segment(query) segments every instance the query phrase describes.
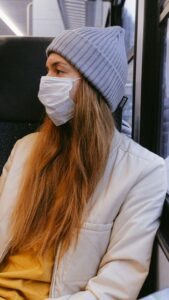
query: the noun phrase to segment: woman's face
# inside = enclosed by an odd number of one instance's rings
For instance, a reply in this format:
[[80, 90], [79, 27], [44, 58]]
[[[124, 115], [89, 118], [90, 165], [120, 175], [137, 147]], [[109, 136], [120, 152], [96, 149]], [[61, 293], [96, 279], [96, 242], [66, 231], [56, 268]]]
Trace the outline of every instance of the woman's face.
[[[47, 73], [48, 76], [62, 78], [81, 78], [81, 74], [69, 63], [61, 56], [60, 55], [55, 53], [51, 53], [47, 59], [46, 63]], [[70, 90], [70, 95], [71, 99], [75, 101], [75, 95], [79, 82], [79, 80], [78, 80], [73, 83], [73, 87], [71, 91]]]
[[51, 53], [47, 59], [46, 63], [47, 73], [48, 76], [64, 78], [77, 78], [81, 77], [80, 73], [69, 63], [62, 57], [59, 55], [55, 53]]

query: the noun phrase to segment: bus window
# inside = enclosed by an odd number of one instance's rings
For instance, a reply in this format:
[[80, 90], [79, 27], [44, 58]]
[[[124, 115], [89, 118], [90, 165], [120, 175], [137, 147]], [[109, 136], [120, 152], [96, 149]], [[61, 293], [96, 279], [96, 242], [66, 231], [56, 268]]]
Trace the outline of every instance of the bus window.
[[[123, 112], [123, 129], [126, 124], [126, 127], [131, 128], [132, 128], [132, 116], [133, 98], [133, 67], [134, 59], [132, 59], [128, 66], [128, 74], [127, 83], [125, 89], [125, 95], [126, 95], [128, 99], [124, 107]], [[131, 133], [131, 129], [130, 131], [123, 131], [126, 133], [131, 137], [132, 131]], [[129, 127], [127, 125], [128, 123]]]
[[169, 30], [169, 19], [168, 19], [165, 30], [164, 39], [163, 63], [163, 72], [161, 88], [162, 112], [162, 116], [161, 135], [161, 155], [166, 159], [169, 155], [169, 79]]
[[125, 30], [125, 36], [126, 50], [128, 58], [128, 77], [126, 86], [125, 95], [127, 96], [128, 100], [125, 105], [123, 111], [123, 132], [130, 136], [132, 135], [132, 118], [133, 98], [133, 74], [134, 56], [134, 52], [135, 23], [136, 5], [136, 1], [130, 0], [126, 0], [124, 5], [122, 17], [122, 23], [123, 27]]
[[126, 0], [124, 5], [122, 19], [122, 23], [125, 30], [125, 40], [127, 53], [128, 57], [133, 51], [134, 44], [135, 26], [135, 19], [136, 5], [136, 1], [130, 0]]

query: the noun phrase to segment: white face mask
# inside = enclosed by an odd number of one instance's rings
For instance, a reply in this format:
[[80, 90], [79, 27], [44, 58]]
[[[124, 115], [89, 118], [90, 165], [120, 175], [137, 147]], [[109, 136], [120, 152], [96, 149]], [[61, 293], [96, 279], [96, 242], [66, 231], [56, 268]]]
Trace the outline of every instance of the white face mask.
[[42, 76], [41, 78], [39, 90], [38, 95], [38, 97], [41, 102], [45, 107], [46, 113], [56, 126], [58, 126], [65, 123], [73, 117], [73, 114], [75, 105], [74, 101], [70, 98], [70, 91], [71, 91], [73, 87], [73, 83], [77, 80], [81, 79], [79, 78], [62, 78], [47, 76]]

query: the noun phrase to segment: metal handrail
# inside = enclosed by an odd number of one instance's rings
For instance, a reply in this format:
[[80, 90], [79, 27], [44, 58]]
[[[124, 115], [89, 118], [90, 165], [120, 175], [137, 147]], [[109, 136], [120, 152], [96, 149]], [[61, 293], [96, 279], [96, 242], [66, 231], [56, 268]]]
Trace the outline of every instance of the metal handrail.
[[26, 19], [27, 23], [27, 28], [26, 33], [27, 31], [27, 36], [30, 36], [31, 35], [30, 24], [30, 13], [33, 6], [33, 2], [32, 2], [28, 3], [28, 4], [26, 8], [26, 17], [27, 15]]

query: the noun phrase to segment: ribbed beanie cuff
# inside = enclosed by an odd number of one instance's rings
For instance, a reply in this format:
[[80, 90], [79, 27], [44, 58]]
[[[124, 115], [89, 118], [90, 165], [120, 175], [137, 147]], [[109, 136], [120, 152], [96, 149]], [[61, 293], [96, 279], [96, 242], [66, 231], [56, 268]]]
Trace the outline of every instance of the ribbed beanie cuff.
[[90, 27], [84, 27], [72, 30], [65, 30], [62, 34], [55, 38], [47, 48], [46, 53], [55, 52], [61, 55], [66, 59], [85, 77], [91, 82], [107, 101], [112, 112], [115, 111], [119, 103], [124, 95], [124, 91], [127, 78], [127, 62], [124, 38], [124, 29], [118, 26], [111, 27], [104, 28]]

